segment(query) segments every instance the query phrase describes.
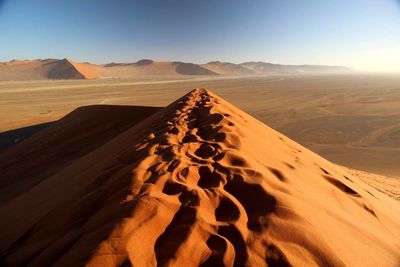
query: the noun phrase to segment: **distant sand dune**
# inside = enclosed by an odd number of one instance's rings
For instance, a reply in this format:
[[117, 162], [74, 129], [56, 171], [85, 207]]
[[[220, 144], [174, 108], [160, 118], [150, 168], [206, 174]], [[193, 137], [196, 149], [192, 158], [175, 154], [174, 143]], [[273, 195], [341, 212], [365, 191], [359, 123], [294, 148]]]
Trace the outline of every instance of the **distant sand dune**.
[[141, 60], [137, 62], [129, 64], [118, 64], [116, 63], [104, 65], [106, 66], [99, 71], [106, 77], [121, 77], [119, 78], [151, 75], [218, 75], [214, 72], [195, 64], [190, 63], [176, 62], [155, 62], [151, 60]]
[[97, 71], [97, 67], [94, 65], [86, 63], [77, 63], [68, 59], [59, 60], [53, 59], [49, 59], [45, 60], [17, 61], [13, 61], [5, 63], [0, 63], [0, 80], [25, 80], [48, 79], [96, 79], [101, 77]]
[[202, 67], [198, 65], [191, 63], [187, 63], [177, 62], [175, 63], [176, 67], [176, 71], [178, 74], [191, 75], [218, 75], [217, 73]]
[[[83, 266], [353, 266], [398, 266], [400, 262], [400, 220], [399, 183], [392, 179], [386, 188], [396, 195], [380, 189], [380, 184], [387, 184], [385, 177], [350, 170], [331, 163], [274, 130], [207, 90], [196, 89], [121, 133], [108, 137], [110, 141], [93, 149], [85, 155], [78, 155], [33, 186], [10, 199], [0, 207], [0, 253], [3, 266]], [[63, 142], [71, 142], [80, 149], [86, 148], [85, 133], [91, 135], [102, 123], [92, 127], [93, 131], [68, 126], [86, 114], [82, 113], [78, 118], [63, 119], [51, 136], [65, 135], [51, 146], [38, 166], [57, 164], [60, 159], [50, 153], [52, 146], [61, 146]], [[25, 178], [34, 170], [25, 165], [35, 158], [28, 155], [23, 162], [15, 162], [10, 154], [7, 163], [0, 168], [25, 169]], [[14, 153], [27, 153], [29, 139], [14, 147]], [[104, 114], [99, 116], [107, 126], [112, 118]], [[35, 143], [45, 142], [43, 135], [37, 133]], [[54, 151], [65, 157], [67, 146]], [[2, 184], [7, 185], [8, 177], [2, 177]], [[42, 149], [39, 144], [30, 154]]]
[[147, 59], [140, 60], [135, 63], [111, 63], [103, 65], [98, 65], [87, 63], [78, 63], [68, 59], [59, 60], [55, 59], [48, 59], [44, 60], [27, 60], [21, 61], [15, 60], [3, 63], [0, 62], [0, 80], [23, 80], [58, 79], [85, 79], [112, 78], [131, 78], [145, 76], [170, 76], [193, 75], [213, 76], [218, 75], [235, 75], [286, 74], [313, 73], [346, 72], [352, 71], [346, 67], [325, 66], [301, 65], [297, 66], [275, 64], [260, 62], [250, 62], [239, 64], [215, 61], [204, 64], [198, 64], [181, 62], [161, 61], [155, 61]]
[[202, 66], [219, 74], [228, 75], [238, 75], [255, 74], [255, 71], [240, 65], [226, 62], [213, 61], [203, 65]]
[[54, 66], [48, 74], [47, 78], [54, 79], [96, 79], [101, 77], [99, 73], [98, 74], [95, 68], [89, 64], [77, 63], [68, 59], [63, 59]]
[[312, 65], [287, 65], [275, 64], [263, 62], [246, 62], [238, 65], [249, 69], [257, 73], [286, 73], [290, 74], [299, 73], [345, 73], [351, 71], [351, 69], [346, 67], [338, 66], [334, 66]]

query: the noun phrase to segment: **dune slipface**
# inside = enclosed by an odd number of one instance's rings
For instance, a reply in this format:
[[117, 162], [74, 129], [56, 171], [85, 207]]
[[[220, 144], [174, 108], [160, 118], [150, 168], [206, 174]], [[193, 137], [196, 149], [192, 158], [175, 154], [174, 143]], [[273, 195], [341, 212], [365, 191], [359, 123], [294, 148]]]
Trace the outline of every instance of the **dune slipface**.
[[30, 80], [53, 79], [97, 79], [102, 77], [98, 71], [102, 67], [88, 63], [78, 63], [66, 58], [61, 60], [56, 59], [36, 60], [22, 60], [24, 61], [15, 60], [4, 63], [0, 62], [0, 81], [5, 80]]
[[400, 203], [362, 180], [369, 174], [353, 172], [329, 162], [267, 126], [205, 89], [196, 89], [58, 172], [28, 191], [0, 207], [1, 222], [0, 251], [3, 265], [54, 266], [299, 266], [398, 266], [400, 262]]
[[19, 144], [14, 146], [0, 154], [0, 206], [9, 199], [18, 195], [51, 176], [94, 149], [109, 141], [113, 137], [123, 132], [150, 115], [162, 108], [154, 107], [126, 106], [108, 105], [92, 105], [78, 108], [58, 121]]
[[55, 66], [52, 68], [48, 74], [48, 78], [53, 79], [96, 79], [101, 77], [97, 71], [96, 72], [95, 66], [89, 65], [91, 64], [78, 63], [65, 58], [57, 62]]

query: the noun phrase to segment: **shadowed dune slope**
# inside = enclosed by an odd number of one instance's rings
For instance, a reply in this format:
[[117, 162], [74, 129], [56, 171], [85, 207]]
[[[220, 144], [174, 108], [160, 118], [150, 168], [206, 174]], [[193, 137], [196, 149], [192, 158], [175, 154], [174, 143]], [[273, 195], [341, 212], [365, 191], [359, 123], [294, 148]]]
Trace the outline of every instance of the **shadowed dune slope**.
[[178, 74], [187, 75], [219, 75], [215, 72], [212, 72], [214, 71], [202, 67], [196, 64], [191, 63], [175, 62], [174, 61], [174, 65], [176, 66], [176, 71]]
[[147, 59], [140, 60], [135, 63], [111, 63], [103, 65], [98, 65], [87, 63], [78, 63], [68, 59], [59, 60], [57, 59], [47, 59], [45, 60], [29, 60], [19, 61], [15, 60], [8, 62], [0, 62], [0, 80], [26, 80], [49, 79], [87, 79], [110, 78], [132, 78], [146, 76], [162, 76], [201, 75], [205, 76], [226, 75], [247, 75], [290, 74], [313, 73], [346, 73], [351, 72], [351, 69], [338, 66], [295, 65], [284, 65], [261, 62], [248, 62], [240, 64], [225, 62], [214, 61], [206, 64], [198, 64], [182, 62], [162, 61], [155, 61]]
[[79, 63], [72, 61], [68, 59], [64, 59], [58, 62], [51, 70], [46, 77], [50, 79], [96, 79], [101, 77], [97, 71], [95, 66], [90, 64], [84, 63]]
[[156, 107], [124, 106], [105, 105], [96, 105], [78, 108], [63, 118], [25, 140], [0, 153], [0, 206], [9, 199], [34, 186], [87, 153], [113, 138], [119, 134], [160, 109]]
[[8, 148], [22, 141], [23, 140], [28, 138], [38, 132], [44, 129], [50, 125], [55, 122], [48, 122], [44, 123], [38, 124], [24, 127], [7, 131], [3, 132], [0, 133], [0, 153], [7, 149]]
[[68, 59], [64, 59], [60, 60], [56, 59], [48, 59], [44, 60], [35, 60], [13, 61], [4, 63], [0, 63], [0, 80], [23, 80], [58, 79], [96, 79], [101, 77], [97, 69], [100, 67], [87, 63], [78, 63]]
[[254, 71], [250, 69], [240, 65], [227, 62], [214, 61], [206, 64], [202, 65], [203, 67], [212, 71], [219, 74], [228, 75], [243, 75], [256, 73]]
[[10, 62], [0, 63], [0, 80], [32, 80], [45, 79], [49, 71], [56, 65], [59, 60], [55, 59], [48, 59], [46, 60], [28, 60], [20, 61], [14, 60]]
[[[375, 178], [373, 186], [363, 180], [371, 174], [354, 172], [331, 163], [277, 132], [205, 89], [196, 89], [127, 130], [92, 152], [71, 163], [30, 189], [10, 200], [0, 208], [0, 256], [4, 266], [24, 265], [35, 266], [275, 266], [398, 266], [400, 251], [400, 202], [379, 190]], [[69, 134], [66, 140], [74, 138], [74, 134]]]
[[104, 77], [134, 77], [138, 76], [159, 75], [219, 75], [214, 72], [196, 64], [191, 63], [177, 62], [157, 62], [150, 60], [145, 59], [139, 61], [135, 63], [116, 63], [108, 64], [104, 66], [99, 70]]

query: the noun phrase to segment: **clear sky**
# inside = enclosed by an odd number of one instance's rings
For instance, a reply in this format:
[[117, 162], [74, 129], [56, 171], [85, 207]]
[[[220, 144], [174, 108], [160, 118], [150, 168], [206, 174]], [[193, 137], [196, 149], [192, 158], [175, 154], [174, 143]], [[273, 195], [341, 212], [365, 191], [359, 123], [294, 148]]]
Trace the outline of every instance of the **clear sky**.
[[67, 57], [79, 61], [87, 61], [95, 63], [120, 62], [130, 62], [145, 58], [160, 60], [175, 60], [202, 63], [213, 60], [229, 61], [236, 63], [247, 61], [262, 61], [287, 64], [310, 64], [343, 65], [362, 70], [391, 71], [400, 71], [400, 0], [200, 0], [65, 0], [0, 0], [0, 62], [12, 59], [59, 58]]

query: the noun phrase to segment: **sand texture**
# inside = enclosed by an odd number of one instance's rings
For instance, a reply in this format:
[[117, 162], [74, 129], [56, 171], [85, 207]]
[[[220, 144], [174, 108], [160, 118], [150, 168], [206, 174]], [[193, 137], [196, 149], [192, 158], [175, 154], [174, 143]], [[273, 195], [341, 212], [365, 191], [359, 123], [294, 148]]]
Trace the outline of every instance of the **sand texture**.
[[[0, 254], [2, 266], [361, 266], [400, 266], [400, 219], [399, 182], [393, 179], [387, 182], [385, 177], [352, 170], [333, 164], [257, 120], [208, 90], [196, 89], [168, 106], [150, 115], [86, 154], [77, 156], [35, 185], [23, 190], [0, 206]], [[80, 132], [76, 131], [63, 139], [74, 139]], [[50, 155], [47, 161], [40, 164], [55, 164]], [[28, 139], [12, 148], [17, 151]], [[15, 163], [14, 167], [24, 168], [25, 163]]]
[[1, 172], [0, 179], [0, 206], [5, 202], [32, 187], [70, 164], [80, 157], [95, 149], [160, 109], [156, 107], [124, 106], [103, 105], [93, 105], [79, 108], [69, 114], [20, 144], [11, 148], [0, 154], [0, 168]]

